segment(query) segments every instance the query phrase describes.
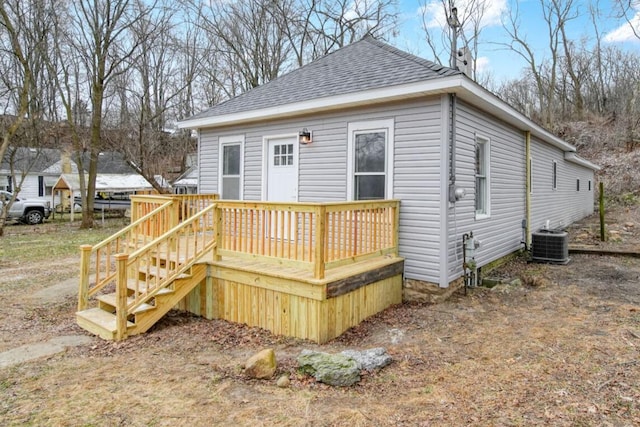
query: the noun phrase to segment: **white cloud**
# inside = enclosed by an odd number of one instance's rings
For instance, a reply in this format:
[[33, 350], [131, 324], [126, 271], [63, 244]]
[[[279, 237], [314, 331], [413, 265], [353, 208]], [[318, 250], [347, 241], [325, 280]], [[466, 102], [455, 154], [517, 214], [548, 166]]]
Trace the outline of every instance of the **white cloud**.
[[487, 57], [483, 56], [477, 58], [475, 64], [477, 73], [482, 73], [488, 70], [490, 70], [490, 59]]
[[[461, 21], [467, 20], [467, 16], [474, 13], [470, 8], [479, 6], [474, 4], [484, 4], [485, 9], [481, 21], [481, 27], [493, 26], [501, 24], [501, 16], [507, 9], [507, 0], [459, 0], [454, 3], [458, 10], [458, 16]], [[443, 28], [447, 26], [447, 16], [445, 9], [441, 0], [430, 0], [417, 11], [420, 16], [424, 13], [426, 28]]]
[[636, 12], [634, 16], [627, 22], [626, 22], [617, 28], [608, 33], [604, 37], [604, 41], [609, 43], [634, 41], [639, 42], [640, 40], [637, 35], [640, 35], [640, 12], [638, 9], [640, 5], [636, 5]]

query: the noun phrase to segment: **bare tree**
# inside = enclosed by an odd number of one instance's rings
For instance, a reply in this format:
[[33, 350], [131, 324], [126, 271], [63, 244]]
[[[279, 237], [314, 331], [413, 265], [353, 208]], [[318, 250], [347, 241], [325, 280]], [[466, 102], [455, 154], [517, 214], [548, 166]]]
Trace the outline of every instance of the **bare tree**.
[[461, 38], [463, 42], [462, 49], [468, 49], [473, 59], [472, 64], [472, 78], [477, 79], [477, 68], [475, 59], [478, 58], [480, 47], [480, 37], [485, 25], [484, 19], [490, 4], [488, 0], [471, 0], [464, 3], [464, 7], [459, 7], [454, 0], [441, 0], [437, 2], [421, 3], [422, 15], [422, 25], [426, 41], [434, 60], [440, 64], [446, 64], [453, 65], [452, 60], [458, 54], [457, 43], [457, 37]]
[[[105, 101], [108, 91], [114, 79], [125, 71], [129, 62], [133, 60], [138, 51], [139, 40], [132, 39], [129, 32], [133, 24], [145, 18], [154, 11], [155, 3], [148, 4], [131, 0], [91, 0], [73, 3], [71, 7], [71, 27], [66, 40], [76, 57], [80, 59], [86, 73], [90, 96], [90, 135], [87, 147], [75, 147], [87, 149], [89, 156], [88, 173], [86, 184], [80, 155], [76, 158], [79, 164], [80, 183], [83, 211], [81, 228], [93, 227], [93, 212], [98, 156], [103, 147], [102, 135]], [[67, 98], [66, 114], [73, 113], [70, 103], [71, 99]], [[68, 117], [69, 122], [74, 122], [73, 117]]]
[[638, 0], [613, 0], [614, 11], [617, 12], [617, 16], [624, 19], [635, 37], [636, 38], [640, 39], [640, 10], [637, 9], [640, 7]]
[[541, 120], [543, 125], [550, 127], [555, 123], [555, 117], [553, 113], [555, 106], [558, 65], [564, 45], [563, 32], [567, 23], [577, 16], [572, 0], [540, 0], [540, 5], [546, 32], [547, 51], [548, 57], [539, 57], [536, 53], [527, 39], [520, 31], [520, 17], [517, 2], [507, 15], [504, 28], [512, 40], [507, 46], [526, 62], [531, 75], [534, 79], [538, 90], [538, 103], [541, 114]]
[[288, 45], [275, 18], [277, 14], [273, 12], [275, 2], [268, 0], [249, 0], [241, 2], [228, 2], [212, 3], [209, 15], [203, 15], [203, 25], [213, 38], [212, 43], [218, 58], [225, 66], [217, 71], [222, 71], [218, 76], [214, 76], [215, 80], [225, 88], [228, 96], [232, 97], [276, 78], [280, 73], [289, 53]]
[[[47, 117], [47, 113], [51, 113], [50, 104], [47, 70], [43, 57], [46, 53], [49, 40], [49, 27], [51, 20], [52, 3], [43, 1], [39, 2], [12, 1], [0, 0], [0, 61], [3, 71], [0, 76], [0, 85], [6, 113], [0, 130], [2, 134], [0, 145], [0, 160], [8, 159], [14, 190], [12, 199], [1, 205], [0, 212], [0, 236], [2, 236], [8, 210], [14, 201], [21, 188], [23, 182], [37, 157], [37, 148], [41, 147], [42, 128]], [[28, 144], [36, 149], [36, 155], [25, 161], [16, 158], [18, 151], [9, 144]], [[19, 170], [13, 166], [20, 164]]]
[[114, 85], [120, 104], [120, 111], [117, 135], [111, 142], [112, 146], [124, 154], [125, 158], [134, 169], [151, 183], [158, 192], [168, 191], [154, 178], [167, 169], [167, 164], [175, 163], [176, 158], [182, 160], [194, 147], [178, 135], [174, 136], [170, 126], [170, 119], [175, 120], [175, 111], [179, 106], [181, 93], [191, 85], [195, 74], [182, 71], [181, 66], [186, 63], [182, 58], [187, 52], [182, 47], [176, 31], [179, 26], [174, 22], [175, 11], [166, 6], [158, 12], [136, 21], [131, 27], [131, 35], [139, 47], [139, 54], [126, 72], [119, 75]]
[[307, 20], [311, 24], [309, 28], [313, 48], [311, 60], [351, 43], [365, 36], [369, 35], [379, 38], [395, 33], [397, 23], [396, 19], [397, 13], [395, 9], [396, 3], [392, 0], [353, 1], [349, 0], [328, 0], [315, 3], [315, 8]]

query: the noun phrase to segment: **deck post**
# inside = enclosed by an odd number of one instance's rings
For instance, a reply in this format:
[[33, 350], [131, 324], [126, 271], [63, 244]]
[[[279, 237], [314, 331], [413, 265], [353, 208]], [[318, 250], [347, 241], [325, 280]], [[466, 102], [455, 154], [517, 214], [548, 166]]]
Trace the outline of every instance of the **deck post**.
[[127, 266], [129, 255], [125, 253], [126, 254], [117, 254], [116, 257], [116, 334], [115, 339], [117, 342], [126, 338], [127, 326], [127, 285], [128, 277]]
[[[173, 228], [180, 222], [180, 212], [182, 208], [182, 201], [179, 199], [173, 199], [172, 209], [169, 210], [169, 230]], [[163, 230], [162, 233], [163, 233], [168, 230]]]
[[90, 270], [90, 262], [91, 252], [93, 248], [91, 245], [83, 245], [80, 247], [81, 251], [80, 274], [80, 287], [78, 297], [78, 311], [86, 310], [88, 303], [89, 278]]
[[326, 217], [326, 205], [319, 205], [316, 209], [315, 216], [316, 214], [315, 241], [315, 252], [314, 275], [315, 279], [323, 279], [325, 274], [325, 249]]
[[399, 233], [400, 211], [400, 202], [396, 201], [392, 209], [392, 213], [393, 223], [392, 225], [393, 241], [394, 254], [397, 256], [399, 255]]
[[213, 222], [214, 228], [215, 244], [212, 251], [213, 259], [214, 262], [221, 260], [221, 256], [218, 253], [218, 248], [221, 244], [222, 228], [222, 211], [220, 207], [216, 204], [213, 214], [214, 214]]

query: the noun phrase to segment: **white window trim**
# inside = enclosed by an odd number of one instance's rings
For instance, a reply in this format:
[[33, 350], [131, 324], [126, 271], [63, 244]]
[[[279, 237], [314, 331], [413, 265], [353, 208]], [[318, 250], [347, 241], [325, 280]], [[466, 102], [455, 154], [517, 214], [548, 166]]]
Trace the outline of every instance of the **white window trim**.
[[553, 160], [552, 163], [551, 180], [552, 178], [552, 190], [555, 191], [558, 189], [558, 172], [557, 161]]
[[355, 168], [354, 143], [354, 133], [360, 131], [367, 131], [384, 130], [387, 134], [387, 138], [385, 150], [385, 155], [386, 161], [385, 168], [386, 182], [384, 199], [393, 199], [394, 146], [395, 119], [383, 119], [381, 120], [376, 120], [357, 122], [352, 122], [348, 124], [347, 153], [347, 195], [346, 200], [351, 201], [355, 200], [354, 189], [354, 172]]
[[235, 135], [233, 136], [223, 136], [219, 138], [218, 156], [219, 160], [218, 165], [218, 193], [221, 198], [222, 196], [223, 160], [224, 162], [223, 149], [225, 145], [240, 145], [240, 159], [239, 200], [244, 200], [244, 147], [245, 139], [244, 135]]
[[261, 193], [261, 200], [266, 201], [268, 200], [268, 176], [269, 160], [269, 141], [273, 139], [280, 139], [291, 138], [295, 139], [294, 146], [294, 161], [296, 166], [295, 171], [295, 180], [298, 185], [298, 190], [296, 193], [296, 203], [299, 199], [300, 192], [299, 183], [300, 153], [298, 140], [299, 136], [298, 133], [287, 133], [283, 134], [267, 135], [263, 136], [262, 159], [262, 170]]
[[[485, 150], [486, 170], [485, 174], [486, 190], [486, 208], [485, 213], [479, 213], [475, 212], [475, 219], [480, 220], [490, 218], [491, 214], [491, 139], [478, 134], [475, 135], [474, 157], [474, 182], [476, 181], [475, 176], [475, 150], [480, 140], [482, 144], [485, 144]], [[478, 189], [476, 187], [475, 192], [477, 198]]]

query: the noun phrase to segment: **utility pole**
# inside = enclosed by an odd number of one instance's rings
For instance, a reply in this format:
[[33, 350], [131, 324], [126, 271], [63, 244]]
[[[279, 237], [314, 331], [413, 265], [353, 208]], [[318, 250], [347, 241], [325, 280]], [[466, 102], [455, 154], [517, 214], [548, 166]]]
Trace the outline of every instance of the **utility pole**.
[[460, 23], [458, 19], [457, 8], [453, 6], [453, 2], [449, 1], [450, 8], [450, 12], [447, 19], [447, 22], [452, 32], [450, 64], [450, 68], [457, 69], [457, 45], [458, 31], [460, 27]]

